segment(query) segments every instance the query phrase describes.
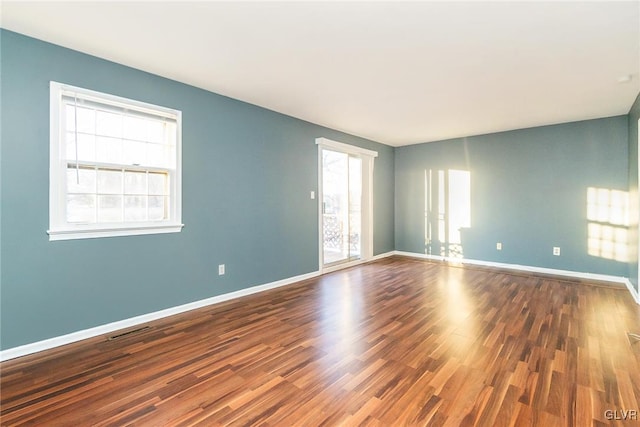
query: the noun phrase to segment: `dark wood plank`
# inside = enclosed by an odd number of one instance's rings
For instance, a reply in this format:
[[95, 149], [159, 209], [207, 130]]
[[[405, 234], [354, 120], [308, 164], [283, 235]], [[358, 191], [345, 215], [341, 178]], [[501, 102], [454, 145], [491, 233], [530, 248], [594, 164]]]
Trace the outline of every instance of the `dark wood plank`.
[[594, 283], [492, 269], [463, 267], [396, 256], [303, 282], [152, 322], [148, 329], [113, 340], [99, 337], [0, 364], [0, 418], [2, 426], [27, 425], [116, 426], [125, 425], [372, 425], [460, 425], [467, 426], [638, 425], [638, 420], [608, 419], [606, 411], [640, 411], [640, 344], [630, 342], [625, 333], [640, 332], [640, 309], [624, 289]]

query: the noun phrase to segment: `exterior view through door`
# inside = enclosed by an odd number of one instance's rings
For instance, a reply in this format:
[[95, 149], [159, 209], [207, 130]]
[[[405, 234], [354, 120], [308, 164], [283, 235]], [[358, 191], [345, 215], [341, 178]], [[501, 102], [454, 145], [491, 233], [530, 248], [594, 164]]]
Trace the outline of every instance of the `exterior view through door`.
[[321, 234], [320, 263], [321, 269], [367, 259], [372, 256], [372, 226], [371, 215], [373, 159], [378, 153], [318, 137], [317, 142], [319, 146], [320, 226]]
[[323, 148], [322, 152], [323, 172], [322, 218], [323, 224], [323, 253], [325, 265], [359, 259], [361, 254], [361, 210], [362, 182], [361, 178], [362, 160], [357, 157]]

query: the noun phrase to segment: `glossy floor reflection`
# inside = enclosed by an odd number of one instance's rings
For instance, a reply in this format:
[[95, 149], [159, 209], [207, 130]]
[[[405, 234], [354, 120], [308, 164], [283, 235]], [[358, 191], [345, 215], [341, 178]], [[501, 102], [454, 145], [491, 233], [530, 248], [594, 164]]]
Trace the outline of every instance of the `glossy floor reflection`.
[[638, 420], [614, 418], [640, 408], [640, 344], [628, 341], [627, 332], [640, 332], [640, 310], [626, 290], [487, 269], [471, 269], [398, 257], [394, 257], [155, 322], [148, 330], [112, 341], [97, 338], [2, 364], [1, 425], [33, 424], [38, 425], [363, 425], [529, 425], [546, 426], [637, 425]]

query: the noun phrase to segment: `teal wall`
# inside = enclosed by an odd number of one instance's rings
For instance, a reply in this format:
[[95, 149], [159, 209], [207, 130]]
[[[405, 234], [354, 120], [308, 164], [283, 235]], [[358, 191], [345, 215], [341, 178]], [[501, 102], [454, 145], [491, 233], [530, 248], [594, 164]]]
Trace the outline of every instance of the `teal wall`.
[[640, 199], [638, 180], [638, 122], [640, 119], [640, 94], [636, 99], [629, 113], [628, 127], [629, 141], [629, 190], [631, 198], [631, 207], [633, 210], [632, 220], [630, 230], [631, 240], [629, 244], [635, 256], [633, 260], [629, 264], [629, 269], [628, 276], [637, 291], [639, 290], [638, 273], [638, 252], [637, 254], [639, 233], [638, 220], [640, 216], [638, 203]]
[[[1, 35], [1, 231], [1, 349], [5, 349], [313, 271], [318, 269], [317, 200], [310, 200], [309, 192], [317, 189], [317, 137], [324, 137], [378, 151], [374, 174], [374, 254], [394, 250], [393, 182], [394, 148], [365, 140], [107, 61], [3, 30]], [[51, 242], [48, 237], [49, 86], [51, 80], [182, 110], [183, 116], [183, 221], [186, 225], [182, 233]], [[226, 276], [217, 276], [217, 264], [226, 263]]]
[[[471, 226], [463, 241], [465, 258], [630, 277], [637, 287], [637, 262], [624, 263], [587, 255], [586, 191], [589, 186], [627, 191], [637, 198], [637, 123], [640, 116], [640, 99], [627, 116], [557, 125], [395, 148], [335, 131], [196, 88], [7, 31], [0, 30], [0, 145], [0, 349], [5, 349], [317, 270], [318, 258], [317, 201], [309, 199], [309, 191], [317, 189], [317, 137], [324, 137], [379, 151], [374, 173], [374, 254], [395, 250], [424, 253], [424, 170], [469, 170], [471, 178]], [[183, 111], [183, 222], [187, 225], [181, 233], [158, 235], [48, 242], [49, 84], [52, 80], [178, 109]], [[217, 264], [226, 263], [227, 275], [217, 276]], [[562, 247], [561, 257], [551, 256], [552, 245]], [[503, 252], [494, 249], [497, 241], [504, 243]], [[637, 223], [631, 230], [637, 240]]]
[[[424, 170], [469, 170], [471, 182], [471, 226], [463, 239], [464, 258], [618, 276], [628, 276], [628, 264], [587, 255], [587, 187], [593, 187], [628, 191], [628, 116], [618, 117], [527, 129], [396, 148], [395, 156], [396, 250], [425, 253]], [[552, 246], [561, 246], [561, 256], [552, 256]], [[503, 242], [503, 251], [496, 251], [496, 242]]]

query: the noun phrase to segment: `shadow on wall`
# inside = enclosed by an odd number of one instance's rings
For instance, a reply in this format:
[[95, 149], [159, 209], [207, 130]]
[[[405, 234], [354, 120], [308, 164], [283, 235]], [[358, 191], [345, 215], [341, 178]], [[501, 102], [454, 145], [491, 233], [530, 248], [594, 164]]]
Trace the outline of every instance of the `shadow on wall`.
[[469, 171], [449, 169], [449, 170], [424, 170], [425, 205], [424, 209], [425, 233], [425, 254], [454, 258], [464, 258], [463, 235], [471, 226], [471, 176]]
[[587, 192], [587, 217], [588, 255], [626, 263], [630, 260], [629, 241], [629, 192], [604, 188], [588, 187]]

